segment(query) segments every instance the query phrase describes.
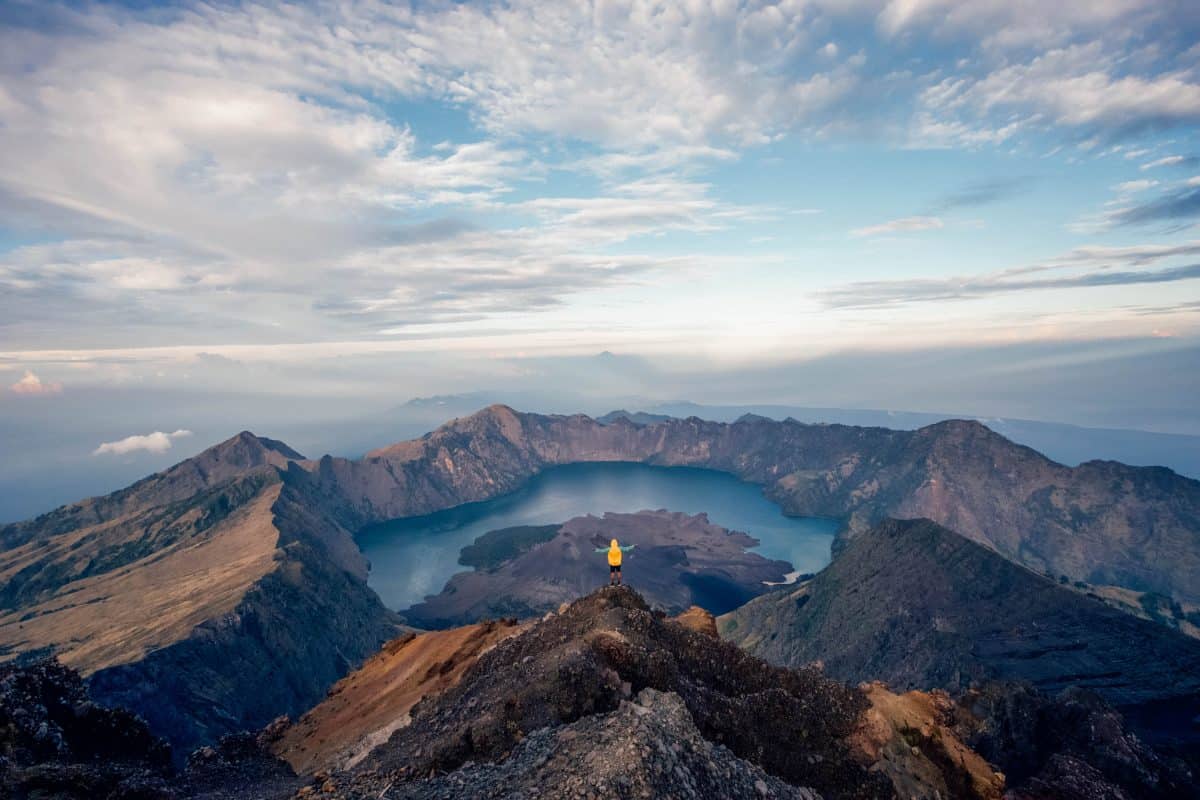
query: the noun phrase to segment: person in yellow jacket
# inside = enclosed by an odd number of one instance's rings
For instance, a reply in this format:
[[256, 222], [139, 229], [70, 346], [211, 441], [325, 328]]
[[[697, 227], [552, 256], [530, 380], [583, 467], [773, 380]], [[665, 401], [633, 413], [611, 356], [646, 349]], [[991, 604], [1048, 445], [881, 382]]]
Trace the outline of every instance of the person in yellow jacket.
[[613, 537], [608, 548], [596, 548], [595, 552], [599, 553], [606, 552], [608, 561], [610, 568], [610, 585], [621, 585], [621, 570], [623, 553], [630, 551], [636, 547], [636, 545], [620, 546], [617, 539]]

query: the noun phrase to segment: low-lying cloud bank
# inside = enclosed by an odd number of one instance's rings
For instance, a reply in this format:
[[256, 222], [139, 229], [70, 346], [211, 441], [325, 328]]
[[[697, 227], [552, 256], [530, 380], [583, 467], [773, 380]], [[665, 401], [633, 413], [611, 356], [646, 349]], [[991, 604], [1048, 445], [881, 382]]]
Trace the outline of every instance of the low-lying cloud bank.
[[10, 386], [10, 391], [19, 395], [33, 395], [56, 394], [62, 392], [62, 383], [42, 381], [40, 377], [32, 371], [26, 370], [22, 378]]

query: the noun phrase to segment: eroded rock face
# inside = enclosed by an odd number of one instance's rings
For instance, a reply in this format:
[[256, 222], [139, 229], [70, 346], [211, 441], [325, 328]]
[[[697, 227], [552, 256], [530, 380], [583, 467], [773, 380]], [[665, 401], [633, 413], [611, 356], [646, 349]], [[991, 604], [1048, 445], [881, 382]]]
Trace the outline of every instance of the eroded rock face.
[[791, 800], [819, 800], [819, 795], [811, 789], [789, 785], [701, 736], [680, 696], [647, 688], [609, 713], [590, 716], [559, 728], [544, 728], [530, 734], [503, 763], [471, 765], [436, 779], [400, 784], [388, 796], [408, 800], [431, 800], [448, 797], [565, 797], [590, 799], [668, 797], [684, 800], [741, 800], [748, 798]]
[[117, 797], [122, 798], [167, 796], [171, 769], [169, 746], [151, 734], [144, 722], [126, 711], [102, 708], [91, 701], [77, 672], [48, 659], [24, 668], [11, 665], [0, 666], [0, 796], [37, 796], [73, 798]]
[[475, 624], [449, 630], [406, 634], [386, 644], [381, 651], [333, 687], [326, 698], [287, 729], [272, 746], [273, 751], [289, 762], [299, 774], [311, 774], [323, 770], [348, 769], [356, 765], [373, 749], [387, 740], [395, 730], [408, 724], [411, 707], [424, 698], [438, 693], [457, 683], [468, 668], [485, 652], [504, 639], [519, 633], [524, 627], [509, 619]]
[[851, 740], [856, 753], [871, 769], [887, 776], [899, 798], [978, 798], [982, 800], [999, 800], [1005, 790], [1005, 778], [995, 767], [964, 743], [961, 733], [955, 730], [957, 706], [945, 692], [909, 692], [896, 695], [879, 682], [860, 686], [870, 701]]
[[182, 800], [281, 800], [292, 797], [306, 782], [297, 777], [287, 764], [272, 753], [276, 743], [288, 726], [287, 718], [279, 718], [258, 733], [244, 732], [224, 736], [213, 746], [202, 747], [189, 755], [185, 770], [176, 776], [173, 787], [175, 795]]
[[702, 605], [721, 614], [768, 590], [767, 581], [782, 581], [791, 566], [785, 561], [770, 561], [747, 549], [758, 544], [754, 538], [710, 523], [705, 514], [692, 515], [661, 510], [579, 517], [562, 524], [551, 538], [519, 551], [499, 563], [453, 576], [443, 591], [403, 612], [411, 625], [438, 628], [466, 624], [487, 618], [540, 616], [609, 582], [609, 568], [604, 553], [596, 553], [596, 548], [607, 548], [613, 538], [636, 548], [626, 555], [624, 576], [652, 606], [677, 614], [693, 605]]
[[1008, 796], [1017, 800], [1029, 798], [1145, 798], [1149, 800], [1194, 797], [1200, 788], [1195, 770], [1195, 749], [1191, 766], [1183, 759], [1153, 750], [1127, 729], [1121, 715], [1093, 693], [1069, 688], [1057, 697], [1048, 697], [1024, 685], [992, 683], [966, 692], [958, 701], [956, 734], [1005, 773], [1012, 790]]
[[693, 606], [671, 619], [676, 622], [691, 630], [715, 638], [719, 638], [718, 630], [715, 617], [709, 612], [697, 606]]
[[139, 661], [94, 673], [88, 682], [95, 697], [105, 703], [134, 709], [182, 753], [233, 732], [262, 727], [281, 713], [297, 717], [321, 699], [327, 688], [372, 654], [399, 630], [395, 620], [363, 582], [332, 564], [320, 547], [297, 541], [282, 551], [274, 569], [249, 588], [233, 612], [207, 621], [181, 640], [151, 653]]
[[1023, 680], [1053, 695], [1069, 686], [1088, 687], [1117, 705], [1138, 705], [1170, 698], [1193, 705], [1200, 693], [1200, 642], [1159, 625], [1138, 619], [1040, 576], [928, 520], [889, 521], [855, 539], [825, 570], [798, 588], [766, 595], [722, 618], [721, 634], [774, 663], [796, 666], [819, 660], [829, 675], [847, 681], [882, 680], [898, 690], [943, 688], [956, 693], [988, 679]]
[[[1199, 786], [1183, 761], [1158, 753], [1126, 731], [1119, 715], [1093, 695], [1072, 690], [1056, 700], [1017, 684], [991, 684], [954, 699], [944, 691], [896, 693], [876, 682], [852, 688], [829, 680], [816, 671], [775, 669], [704, 633], [650, 611], [632, 588], [603, 588], [501, 642], [473, 663], [449, 689], [429, 684], [430, 693], [408, 711], [411, 718], [351, 770], [318, 775], [310, 785], [311, 794], [336, 798], [549, 797], [900, 797], [920, 800], [1085, 797], [1161, 798], [1190, 796]], [[397, 643], [395, 661], [407, 645]]]
[[476, 662], [457, 685], [414, 706], [411, 723], [397, 732], [357, 767], [358, 775], [374, 775], [380, 786], [409, 776], [456, 770], [469, 762], [503, 762], [526, 736], [541, 728], [558, 728], [592, 716], [610, 714], [645, 689], [678, 694], [702, 736], [795, 786], [811, 787], [826, 797], [888, 797], [891, 786], [853, 758], [847, 741], [868, 703], [860, 691], [825, 679], [818, 671], [776, 669], [736, 648], [657, 616], [631, 588], [602, 588], [519, 635], [503, 641]]
[[93, 703], [78, 672], [53, 660], [43, 660], [27, 666], [0, 665], [0, 797], [75, 800], [265, 800], [288, 797], [303, 784], [284, 763], [266, 749], [283, 725], [282, 721], [258, 734], [243, 733], [223, 737], [215, 746], [202, 748], [189, 757], [185, 771], [173, 768], [170, 745], [153, 735], [143, 720], [123, 709], [109, 709]]

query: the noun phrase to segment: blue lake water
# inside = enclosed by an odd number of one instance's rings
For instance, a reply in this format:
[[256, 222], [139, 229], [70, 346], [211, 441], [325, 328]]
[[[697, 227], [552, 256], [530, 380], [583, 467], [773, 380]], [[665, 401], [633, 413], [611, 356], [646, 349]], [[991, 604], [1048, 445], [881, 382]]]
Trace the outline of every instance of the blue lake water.
[[460, 550], [488, 531], [512, 526], [558, 523], [580, 515], [659, 509], [692, 513], [706, 512], [714, 524], [749, 533], [761, 542], [755, 551], [767, 558], [789, 561], [797, 572], [816, 572], [828, 564], [833, 537], [840, 524], [837, 520], [786, 516], [761, 494], [761, 488], [724, 473], [704, 469], [656, 467], [630, 463], [598, 463], [558, 466], [535, 477], [519, 491], [491, 501], [467, 505], [426, 516], [396, 520], [364, 530], [356, 539], [372, 566], [368, 582], [390, 609], [402, 610], [441, 590], [452, 574], [468, 569], [458, 563]]

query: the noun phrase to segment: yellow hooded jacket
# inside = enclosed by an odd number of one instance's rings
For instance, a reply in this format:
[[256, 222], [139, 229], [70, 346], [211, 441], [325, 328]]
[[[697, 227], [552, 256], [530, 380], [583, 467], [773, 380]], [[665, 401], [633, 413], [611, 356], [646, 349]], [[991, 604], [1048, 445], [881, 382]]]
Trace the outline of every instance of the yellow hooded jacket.
[[611, 539], [609, 548], [596, 548], [595, 552], [599, 553], [603, 552], [607, 553], [608, 562], [611, 567], [620, 567], [622, 564], [622, 557], [623, 553], [634, 549], [637, 545], [619, 546], [617, 539]]

